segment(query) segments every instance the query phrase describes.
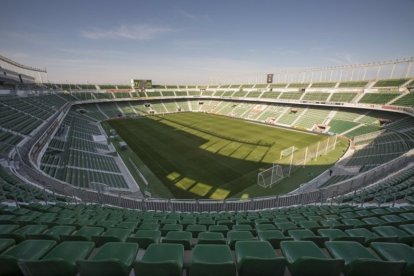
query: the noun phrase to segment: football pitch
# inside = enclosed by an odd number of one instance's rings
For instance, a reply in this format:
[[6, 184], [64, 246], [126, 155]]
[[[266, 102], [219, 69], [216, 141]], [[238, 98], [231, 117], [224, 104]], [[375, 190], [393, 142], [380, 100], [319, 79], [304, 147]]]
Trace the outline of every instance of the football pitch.
[[[125, 152], [119, 151], [132, 174], [135, 169], [149, 182], [148, 188], [140, 185], [141, 190], [149, 190], [153, 197], [197, 198], [223, 199], [231, 197], [239, 197], [243, 198], [261, 195], [283, 193], [292, 190], [298, 186], [304, 178], [299, 176], [295, 183], [295, 176], [303, 170], [299, 170], [290, 177], [270, 189], [265, 189], [257, 185], [257, 175], [259, 171], [270, 167], [272, 163], [279, 160], [281, 150], [294, 146], [300, 149], [326, 139], [326, 136], [299, 131], [263, 125], [239, 119], [203, 113], [176, 113], [170, 114], [144, 117], [136, 119], [124, 119], [107, 121], [111, 128], [115, 129], [121, 138], [128, 144], [128, 148]], [[313, 170], [318, 167], [321, 172], [336, 161], [343, 153], [343, 149], [328, 159], [322, 157], [319, 161], [327, 164], [314, 164]], [[307, 173], [308, 179], [318, 172]]]

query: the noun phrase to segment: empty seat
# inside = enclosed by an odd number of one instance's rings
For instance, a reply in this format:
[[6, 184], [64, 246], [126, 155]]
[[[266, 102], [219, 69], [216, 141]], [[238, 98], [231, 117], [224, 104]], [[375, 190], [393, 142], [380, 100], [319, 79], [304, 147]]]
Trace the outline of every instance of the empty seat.
[[138, 243], [141, 248], [146, 249], [150, 244], [155, 243], [159, 243], [161, 238], [161, 232], [158, 230], [138, 230], [135, 234], [127, 238], [128, 243], [129, 242], [133, 242]]
[[229, 231], [227, 235], [227, 242], [231, 249], [234, 249], [235, 244], [237, 241], [248, 240], [252, 240], [253, 238], [253, 236], [251, 232], [249, 231], [237, 231], [231, 230], [233, 231]]
[[63, 235], [69, 235], [76, 230], [75, 226], [55, 226], [40, 234], [30, 234], [29, 233], [28, 238], [33, 239], [45, 239], [43, 240], [49, 239], [53, 240], [60, 241], [60, 236]]
[[200, 232], [198, 236], [198, 244], [226, 244], [226, 239], [225, 239], [223, 234], [219, 232]]
[[47, 229], [47, 225], [26, 225], [14, 231], [7, 234], [2, 234], [1, 233], [0, 238], [8, 238], [13, 239], [17, 242], [20, 242], [27, 238], [28, 234], [37, 234], [41, 233]]
[[0, 253], [1, 253], [7, 249], [15, 244], [15, 241], [12, 239], [0, 239]]
[[138, 230], [159, 230], [160, 226], [158, 223], [150, 223], [144, 222], [139, 226]]
[[21, 273], [17, 261], [28, 260], [37, 260], [47, 253], [52, 247], [56, 245], [56, 241], [48, 240], [25, 240], [19, 244], [11, 247], [0, 255], [0, 275], [21, 275]]
[[399, 227], [411, 235], [414, 235], [414, 224], [403, 224], [405, 225], [400, 225]]
[[396, 275], [401, 275], [405, 265], [405, 263], [400, 261], [398, 262], [390, 262], [381, 260], [360, 244], [356, 242], [336, 241], [326, 242], [326, 247], [332, 256], [345, 260], [345, 266], [344, 271], [345, 275], [355, 275], [368, 276], [387, 275], [391, 276]]
[[289, 230], [288, 232], [289, 236], [290, 236], [296, 240], [305, 240], [312, 241], [320, 247], [322, 247], [324, 246], [324, 242], [330, 240], [326, 237], [323, 237], [315, 235], [313, 232], [307, 229], [299, 230], [301, 229], [297, 230]]
[[93, 236], [97, 236], [104, 232], [104, 228], [100, 227], [84, 226], [79, 229], [79, 230], [75, 232], [70, 235], [61, 235], [61, 239], [65, 241], [90, 241], [92, 237]]
[[292, 240], [293, 238], [286, 236], [279, 230], [268, 230], [264, 231], [259, 231], [258, 234], [259, 239], [263, 241], [267, 241], [276, 249], [280, 248], [280, 242], [286, 240]]
[[66, 241], [58, 245], [43, 257], [40, 260], [20, 261], [19, 266], [25, 275], [31, 275], [54, 276], [58, 275], [65, 276], [74, 276], [77, 274], [76, 261], [86, 259], [92, 251], [94, 247], [94, 243], [89, 241]]
[[99, 247], [104, 244], [108, 242], [125, 242], [129, 235], [130, 235], [130, 231], [129, 229], [119, 228], [108, 228], [108, 230], [102, 234], [98, 236], [92, 236], [92, 240], [94, 241], [96, 246]]
[[372, 242], [394, 242], [397, 240], [396, 237], [382, 237], [372, 232], [365, 228], [358, 228], [354, 229], [349, 229], [344, 231], [350, 236], [353, 237], [363, 237], [364, 239], [365, 244], [369, 244]]
[[95, 256], [88, 260], [77, 260], [77, 266], [78, 270], [81, 276], [98, 275], [106, 276], [115, 275], [129, 275], [134, 261], [138, 252], [138, 244], [134, 243], [108, 242], [101, 247], [97, 252]]
[[199, 233], [207, 231], [207, 229], [206, 225], [202, 225], [192, 224], [186, 226], [185, 231], [191, 232], [192, 233], [192, 237], [195, 238], [197, 237]]
[[236, 276], [236, 270], [229, 247], [225, 245], [200, 244], [195, 246], [192, 253], [192, 260], [190, 268], [190, 276], [218, 276], [216, 275], [225, 276]]
[[282, 257], [277, 257], [276, 253], [270, 243], [265, 241], [240, 241], [236, 243], [235, 248], [236, 257], [238, 273], [241, 276], [269, 276], [284, 275], [286, 263], [285, 259]]
[[221, 233], [226, 237], [229, 230], [229, 229], [227, 225], [211, 225], [208, 227], [208, 231], [211, 232], [219, 232]]
[[343, 231], [339, 229], [319, 229], [318, 232], [321, 236], [329, 238], [329, 240], [334, 241], [354, 241], [362, 243], [366, 242], [365, 241], [364, 237], [352, 237]]
[[288, 268], [293, 276], [306, 275], [332, 276], [336, 275], [339, 276], [344, 266], [344, 261], [340, 259], [331, 259], [325, 256], [315, 243], [308, 241], [283, 241], [279, 244], [288, 264]]
[[155, 276], [162, 275], [177, 276], [181, 276], [183, 268], [184, 249], [183, 245], [179, 244], [151, 244], [146, 250], [144, 255], [141, 260], [135, 262], [133, 266], [134, 268], [135, 275], [140, 276]]
[[414, 235], [411, 235], [404, 231], [394, 226], [379, 226], [377, 227], [373, 227], [372, 230], [378, 234], [384, 237], [391, 237], [397, 238], [399, 242], [403, 242], [412, 245], [414, 241]]
[[264, 224], [259, 224], [256, 226], [256, 230], [257, 232], [262, 231], [272, 230], [276, 230], [276, 229], [275, 225], [268, 223]]
[[166, 236], [162, 241], [164, 243], [174, 243], [181, 244], [184, 246], [185, 250], [191, 250], [192, 242], [192, 235], [190, 232], [182, 231], [169, 231]]
[[166, 224], [161, 228], [161, 232], [162, 236], [166, 236], [168, 232], [173, 231], [181, 231], [183, 230], [183, 226], [179, 224]]
[[395, 243], [372, 243], [371, 248], [375, 250], [377, 254], [386, 260], [394, 262], [397, 262], [402, 260], [406, 262], [406, 266], [403, 272], [404, 276], [414, 275], [414, 248], [411, 247], [405, 244]]

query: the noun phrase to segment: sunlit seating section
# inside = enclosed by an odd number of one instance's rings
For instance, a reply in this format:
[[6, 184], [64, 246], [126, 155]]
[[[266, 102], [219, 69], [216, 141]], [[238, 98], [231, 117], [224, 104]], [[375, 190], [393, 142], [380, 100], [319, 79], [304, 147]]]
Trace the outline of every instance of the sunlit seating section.
[[397, 87], [401, 86], [409, 80], [410, 79], [390, 79], [388, 80], [381, 80], [377, 81], [374, 85], [374, 87]]
[[332, 95], [330, 99], [328, 100], [331, 102], [350, 102], [356, 97], [357, 93], [347, 93], [335, 92], [337, 93], [332, 93]]
[[311, 92], [307, 92], [302, 99], [302, 100], [311, 101], [326, 101], [330, 95], [330, 93], [325, 93]]
[[378, 104], [385, 104], [387, 103], [398, 96], [400, 94], [396, 93], [366, 93], [359, 101], [359, 103]]

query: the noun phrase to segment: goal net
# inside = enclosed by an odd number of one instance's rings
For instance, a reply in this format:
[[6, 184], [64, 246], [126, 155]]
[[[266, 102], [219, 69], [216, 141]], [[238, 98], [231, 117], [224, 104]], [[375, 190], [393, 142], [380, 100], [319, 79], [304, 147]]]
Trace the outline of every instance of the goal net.
[[283, 157], [292, 155], [294, 152], [298, 150], [299, 149], [293, 146], [288, 148], [287, 148], [281, 151], [280, 154], [280, 159], [284, 158]]
[[272, 167], [258, 173], [258, 177], [257, 184], [265, 188], [269, 188], [284, 178], [283, 171], [281, 166], [273, 163]]

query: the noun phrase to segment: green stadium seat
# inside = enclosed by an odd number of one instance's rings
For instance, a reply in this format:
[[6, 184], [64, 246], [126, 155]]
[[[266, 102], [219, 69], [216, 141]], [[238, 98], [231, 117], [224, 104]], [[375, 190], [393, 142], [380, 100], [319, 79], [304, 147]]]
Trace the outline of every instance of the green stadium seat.
[[132, 265], [136, 258], [139, 249], [138, 244], [134, 243], [108, 242], [101, 247], [96, 253], [93, 257], [88, 260], [79, 260], [76, 262], [79, 273], [82, 276], [91, 276], [98, 275], [102, 276], [123, 275], [128, 276], [132, 268]]
[[326, 247], [332, 256], [345, 260], [345, 266], [344, 271], [345, 275], [364, 276], [385, 275], [394, 276], [401, 275], [405, 265], [405, 263], [400, 261], [396, 262], [383, 261], [374, 255], [362, 245], [356, 242], [335, 241], [326, 242]]
[[323, 227], [339, 229], [343, 230], [352, 228], [352, 226], [346, 225], [345, 225], [337, 220], [338, 219], [329, 219], [325, 220], [321, 220], [320, 223]]
[[192, 233], [192, 237], [195, 238], [197, 237], [199, 233], [207, 231], [207, 229], [206, 225], [191, 224], [186, 226], [185, 231], [190, 232]]
[[139, 227], [138, 230], [159, 230], [160, 226], [158, 223], [147, 223], [143, 222]]
[[292, 230], [300, 228], [296, 226], [297, 225], [291, 222], [275, 222], [276, 227], [280, 230], [285, 234], [286, 234], [288, 230]]
[[395, 238], [400, 242], [407, 243], [408, 245], [412, 245], [414, 241], [414, 235], [411, 235], [404, 231], [394, 226], [379, 226], [377, 227], [373, 227], [372, 230], [378, 234], [384, 237]]
[[234, 264], [231, 252], [227, 245], [200, 244], [195, 246], [192, 252], [192, 261], [190, 267], [190, 276], [214, 276], [218, 275], [223, 276], [236, 276], [236, 268]]
[[276, 230], [276, 229], [275, 225], [267, 223], [268, 224], [260, 224], [256, 226], [256, 230], [257, 232], [261, 231]]
[[161, 228], [161, 232], [162, 236], [166, 236], [168, 232], [173, 231], [181, 231], [183, 230], [183, 226], [179, 224], [166, 224]]
[[328, 276], [339, 276], [344, 266], [344, 261], [340, 259], [331, 259], [325, 256], [323, 252], [318, 247], [316, 244], [310, 241], [281, 241], [280, 247], [287, 261], [289, 270], [293, 276], [311, 275]]
[[191, 250], [192, 244], [192, 236], [191, 232], [183, 231], [169, 231], [164, 239], [162, 239], [162, 243], [170, 243], [181, 244], [183, 245], [185, 250]]
[[41, 234], [31, 234], [27, 235], [29, 239], [35, 239], [52, 240], [56, 240], [58, 243], [60, 240], [60, 236], [63, 235], [69, 235], [76, 230], [75, 226], [54, 226], [43, 233]]
[[232, 230], [228, 232], [227, 237], [227, 242], [231, 249], [234, 249], [235, 247], [236, 242], [246, 240], [253, 240], [254, 237], [250, 231], [238, 231]]
[[254, 230], [252, 226], [248, 224], [239, 224], [237, 225], [233, 225], [232, 228], [233, 231], [250, 231], [253, 235], [255, 231]]
[[56, 242], [51, 240], [25, 240], [19, 244], [11, 247], [0, 255], [0, 275], [21, 275], [21, 272], [17, 262], [24, 260], [37, 260], [47, 253], [50, 249], [56, 245]]
[[354, 218], [351, 218], [347, 219], [342, 219], [343, 224], [350, 226], [352, 226], [354, 228], [360, 228], [367, 227], [367, 224], [361, 220], [359, 219]]
[[129, 229], [119, 228], [108, 228], [108, 230], [100, 235], [98, 236], [92, 236], [92, 239], [95, 243], [96, 247], [99, 247], [108, 242], [125, 242], [129, 235], [130, 235], [130, 231]]
[[1, 253], [7, 249], [15, 244], [15, 241], [12, 239], [0, 239], [0, 253]]
[[272, 248], [279, 249], [280, 247], [280, 242], [283, 241], [288, 240], [292, 240], [293, 238], [286, 236], [279, 230], [267, 230], [263, 231], [258, 231], [258, 236], [261, 241], [267, 241], [274, 247]]
[[350, 236], [353, 237], [359, 237], [357, 238], [363, 237], [366, 245], [370, 244], [372, 242], [396, 242], [398, 238], [394, 237], [382, 237], [372, 232], [365, 228], [357, 228], [353, 229], [349, 229], [344, 231]]
[[222, 220], [217, 220], [217, 225], [226, 225], [230, 230], [231, 228], [235, 223], [233, 220], [224, 219]]
[[375, 242], [371, 244], [371, 248], [374, 249], [377, 254], [386, 260], [394, 262], [397, 262], [402, 260], [406, 262], [406, 266], [402, 275], [405, 276], [414, 275], [414, 248], [411, 247], [405, 244], [395, 243], [377, 243]]
[[47, 225], [26, 225], [16, 230], [11, 233], [5, 234], [0, 234], [0, 238], [8, 238], [13, 239], [18, 243], [26, 239], [28, 235], [38, 234], [41, 233], [47, 229]]
[[138, 230], [135, 234], [127, 238], [128, 243], [129, 242], [133, 242], [138, 243], [141, 248], [145, 249], [151, 244], [155, 243], [159, 243], [161, 238], [161, 232], [158, 230]]
[[410, 235], [414, 235], [414, 224], [405, 224], [398, 226], [403, 230], [410, 234]]
[[277, 257], [275, 252], [273, 248], [269, 242], [263, 241], [240, 241], [236, 243], [235, 250], [238, 273], [238, 275], [243, 276], [269, 276], [284, 275], [286, 264], [286, 260], [282, 257]]
[[354, 241], [362, 243], [366, 242], [364, 237], [352, 237], [343, 231], [339, 229], [319, 229], [318, 232], [322, 237], [326, 237], [329, 238], [330, 241]]
[[228, 226], [226, 225], [211, 225], [208, 227], [208, 231], [211, 232], [217, 232], [221, 233], [226, 237], [229, 230]]
[[376, 226], [383, 225], [387, 223], [386, 221], [377, 217], [366, 217], [368, 218], [363, 218], [362, 221], [370, 227], [372, 226]]
[[184, 249], [183, 245], [179, 244], [151, 244], [147, 249], [141, 260], [137, 261], [133, 264], [134, 270], [136, 276], [156, 276], [161, 275], [178, 276], [182, 275], [184, 259]]
[[90, 241], [92, 240], [92, 236], [97, 236], [104, 232], [104, 228], [102, 227], [84, 226], [79, 229], [79, 230], [75, 232], [70, 235], [61, 235], [61, 240], [66, 241]]
[[67, 241], [61, 243], [52, 249], [52, 250], [39, 260], [34, 260], [20, 261], [19, 266], [25, 275], [31, 275], [54, 276], [58, 275], [63, 276], [74, 276], [77, 274], [76, 261], [86, 259], [92, 251], [94, 247], [94, 243], [89, 241]]
[[4, 234], [8, 234], [11, 233], [20, 227], [19, 225], [15, 224], [0, 224], [0, 236]]
[[134, 221], [124, 221], [120, 223], [116, 226], [119, 228], [123, 228], [128, 229], [132, 232], [134, 232], [138, 225], [138, 222]]
[[324, 247], [324, 242], [329, 240], [329, 238], [325, 237], [318, 236], [316, 235], [311, 231], [307, 229], [300, 229], [298, 230], [289, 230], [288, 233], [294, 240], [298, 240], [311, 241], [318, 245], [320, 247]]
[[226, 240], [223, 234], [219, 232], [202, 232], [198, 234], [198, 244], [226, 244]]

